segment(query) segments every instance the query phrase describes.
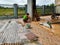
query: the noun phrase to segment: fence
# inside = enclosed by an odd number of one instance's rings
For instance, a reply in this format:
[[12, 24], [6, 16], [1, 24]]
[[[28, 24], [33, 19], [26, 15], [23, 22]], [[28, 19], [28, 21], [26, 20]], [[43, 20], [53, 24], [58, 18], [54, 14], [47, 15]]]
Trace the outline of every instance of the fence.
[[[0, 4], [0, 19], [4, 19], [7, 18], [5, 19], [10, 18], [16, 18], [21, 17], [27, 13], [27, 5], [21, 5], [13, 4], [15, 5], [7, 4]], [[53, 11], [54, 13], [54, 7], [50, 7], [45, 5], [41, 6], [36, 6], [37, 11], [39, 15], [47, 15], [52, 14]]]
[[10, 18], [18, 18], [18, 15], [20, 18], [20, 16], [25, 14], [26, 13], [25, 10], [26, 9], [24, 5], [20, 5], [14, 4], [15, 5], [7, 4], [0, 4], [0, 19], [3, 19], [7, 18], [5, 19]]
[[44, 16], [49, 15], [50, 15], [55, 12], [55, 7], [53, 6], [48, 6], [44, 5], [42, 6], [37, 6], [37, 8], [36, 8], [39, 15], [46, 15]]

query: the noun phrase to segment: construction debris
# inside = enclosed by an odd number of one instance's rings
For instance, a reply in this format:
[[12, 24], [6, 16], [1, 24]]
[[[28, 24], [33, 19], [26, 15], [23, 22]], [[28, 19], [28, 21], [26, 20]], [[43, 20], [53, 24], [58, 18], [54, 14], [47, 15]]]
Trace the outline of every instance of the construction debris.
[[27, 38], [32, 41], [37, 41], [38, 39], [38, 37], [34, 34], [32, 32], [28, 32], [30, 33], [26, 34]]
[[43, 22], [45, 23], [40, 23], [40, 25], [47, 26], [45, 27], [52, 28], [52, 26], [50, 22]]
[[[8, 21], [8, 23], [7, 21], [3, 27], [2, 25], [2, 28], [0, 30], [0, 44], [9, 43], [19, 43], [24, 44], [30, 42], [30, 40], [28, 39], [35, 39], [36, 38], [35, 34], [32, 33], [27, 29], [20, 24], [19, 24], [15, 21]], [[29, 38], [27, 37], [31, 36], [33, 37]], [[30, 32], [30, 33], [29, 34], [29, 32]], [[28, 36], [28, 35], [29, 35], [30, 36]]]
[[20, 33], [20, 36], [19, 33], [20, 28], [18, 28], [22, 26], [18, 24], [14, 21], [12, 21], [8, 26], [8, 23], [5, 24], [3, 31], [0, 31], [4, 33], [0, 34], [0, 43], [14, 43], [23, 41], [21, 39], [21, 35], [22, 36], [24, 37], [22, 39], [24, 39], [24, 38], [27, 39], [26, 36], [24, 36], [25, 34], [24, 33]]

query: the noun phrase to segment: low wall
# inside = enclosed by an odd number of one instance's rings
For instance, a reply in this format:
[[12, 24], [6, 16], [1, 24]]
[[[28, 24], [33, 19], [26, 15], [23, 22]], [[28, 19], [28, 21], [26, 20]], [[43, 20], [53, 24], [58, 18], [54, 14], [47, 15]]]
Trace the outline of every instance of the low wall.
[[11, 19], [15, 18], [15, 16], [0, 16], [0, 19]]

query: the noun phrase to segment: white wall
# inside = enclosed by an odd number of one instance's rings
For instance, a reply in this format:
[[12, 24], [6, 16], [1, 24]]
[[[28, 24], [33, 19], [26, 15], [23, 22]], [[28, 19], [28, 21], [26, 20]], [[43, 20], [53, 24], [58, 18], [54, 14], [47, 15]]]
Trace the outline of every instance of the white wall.
[[56, 13], [60, 13], [60, 0], [55, 0], [56, 9]]
[[60, 13], [60, 6], [56, 6], [56, 13]]

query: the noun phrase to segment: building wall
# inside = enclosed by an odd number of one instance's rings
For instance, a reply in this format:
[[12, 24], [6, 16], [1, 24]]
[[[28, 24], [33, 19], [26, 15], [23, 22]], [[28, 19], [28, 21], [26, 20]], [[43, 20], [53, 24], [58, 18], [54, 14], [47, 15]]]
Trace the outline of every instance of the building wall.
[[56, 9], [56, 13], [59, 13], [60, 15], [60, 0], [55, 0]]
[[55, 4], [57, 5], [60, 5], [60, 0], [55, 0]]
[[60, 15], [60, 6], [56, 6], [56, 13], [59, 13]]

